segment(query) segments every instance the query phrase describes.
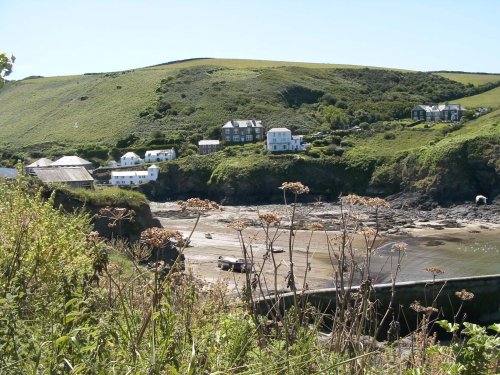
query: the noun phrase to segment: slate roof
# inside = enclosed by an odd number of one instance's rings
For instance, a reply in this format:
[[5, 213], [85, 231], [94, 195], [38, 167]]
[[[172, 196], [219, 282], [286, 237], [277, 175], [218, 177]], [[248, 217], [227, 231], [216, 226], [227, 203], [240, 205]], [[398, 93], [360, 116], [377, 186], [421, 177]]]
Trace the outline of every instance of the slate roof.
[[121, 157], [128, 157], [139, 158], [139, 157], [136, 153], [132, 152], [128, 152], [126, 153]]
[[88, 161], [77, 156], [63, 156], [52, 163], [50, 166], [58, 167], [71, 166], [92, 166], [92, 163]]
[[200, 140], [198, 143], [199, 146], [208, 145], [219, 145], [220, 143], [220, 141], [218, 140]]
[[268, 133], [281, 132], [290, 132], [292, 131], [286, 128], [273, 128], [269, 130]]
[[90, 182], [94, 180], [87, 170], [83, 167], [61, 167], [59, 168], [45, 168], [35, 169], [35, 173], [37, 177], [41, 180], [46, 183], [57, 183], [80, 182]]
[[257, 127], [261, 128], [263, 127], [260, 120], [230, 120], [222, 127], [225, 128], [238, 128], [236, 127], [243, 128], [251, 127], [253, 128]]
[[25, 168], [30, 168], [45, 167], [50, 166], [53, 162], [53, 161], [47, 158], [41, 158], [30, 164]]

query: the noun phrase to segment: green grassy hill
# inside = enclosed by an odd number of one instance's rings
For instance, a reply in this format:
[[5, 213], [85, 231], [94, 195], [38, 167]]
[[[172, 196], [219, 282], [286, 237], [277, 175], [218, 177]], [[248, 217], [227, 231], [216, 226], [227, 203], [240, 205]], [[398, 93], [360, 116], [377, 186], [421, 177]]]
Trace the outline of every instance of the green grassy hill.
[[[286, 126], [296, 132], [307, 133], [359, 123], [407, 117], [414, 103], [450, 100], [479, 92], [484, 85], [491, 84], [496, 76], [490, 75], [475, 79], [476, 75], [453, 73], [449, 80], [444, 73], [434, 74], [358, 66], [246, 60], [195, 59], [190, 61], [161, 65], [121, 72], [62, 77], [36, 78], [9, 82], [0, 93], [0, 146], [17, 152], [29, 158], [44, 154], [54, 155], [71, 152], [80, 147], [111, 146], [132, 133], [142, 142], [160, 134], [168, 140], [186, 139], [194, 143], [204, 137], [219, 137], [220, 126], [231, 118], [259, 118], [269, 127]], [[478, 86], [463, 84], [472, 82]]]
[[[162, 177], [158, 183], [145, 186], [147, 194], [154, 199], [200, 196], [235, 202], [273, 200], [279, 194], [277, 187], [284, 181], [300, 180], [309, 185], [314, 194], [334, 199], [342, 192], [385, 195], [404, 190], [421, 191], [439, 201], [467, 199], [477, 191], [492, 196], [499, 194], [500, 179], [499, 124], [500, 114], [500, 76], [491, 74], [410, 72], [401, 70], [356, 66], [241, 60], [197, 59], [121, 72], [89, 74], [78, 76], [25, 79], [8, 83], [0, 93], [0, 158], [12, 165], [19, 156], [27, 159], [73, 153], [100, 163], [112, 158], [116, 160], [126, 149], [142, 154], [147, 148], [175, 146], [182, 158], [162, 165]], [[313, 147], [305, 153], [292, 155], [270, 155], [265, 152], [263, 143], [227, 147], [221, 152], [203, 157], [197, 155], [196, 142], [203, 138], [220, 138], [220, 127], [231, 118], [258, 118], [268, 127], [288, 127], [295, 133], [304, 134]], [[462, 103], [466, 108], [489, 107], [494, 111], [464, 124], [422, 124], [408, 128], [410, 110], [416, 104], [449, 101]], [[313, 138], [312, 132], [333, 131], [323, 138]], [[363, 130], [356, 133], [345, 129], [359, 124]]]

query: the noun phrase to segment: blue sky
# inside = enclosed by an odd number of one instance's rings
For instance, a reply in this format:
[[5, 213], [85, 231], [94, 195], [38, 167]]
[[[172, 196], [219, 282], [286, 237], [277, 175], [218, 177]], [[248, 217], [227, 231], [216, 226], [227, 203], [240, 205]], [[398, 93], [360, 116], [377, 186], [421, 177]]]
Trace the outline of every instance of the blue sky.
[[367, 0], [338, 1], [334, 0], [285, 1], [279, 0], [216, 1], [124, 0], [0, 0], [0, 51], [15, 54], [17, 59], [11, 79], [19, 79], [32, 75], [52, 76], [114, 71], [143, 67], [173, 60], [198, 57], [234, 58], [352, 64], [420, 70], [456, 70], [500, 73], [500, 0], [453, 1]]

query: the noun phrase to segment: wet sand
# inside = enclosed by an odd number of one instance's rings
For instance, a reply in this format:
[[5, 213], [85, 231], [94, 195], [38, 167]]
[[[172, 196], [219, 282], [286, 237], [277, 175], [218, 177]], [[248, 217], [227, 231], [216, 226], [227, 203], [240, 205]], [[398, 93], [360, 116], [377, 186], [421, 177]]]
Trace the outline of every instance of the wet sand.
[[[391, 258], [394, 265], [396, 254], [391, 249], [393, 243], [403, 241], [409, 244], [402, 262], [402, 271], [398, 277], [399, 281], [431, 279], [432, 275], [423, 270], [427, 267], [439, 267], [445, 271], [444, 277], [453, 277], [500, 273], [500, 225], [495, 223], [473, 222], [460, 222], [458, 228], [446, 228], [438, 221], [425, 220], [421, 222], [415, 221], [400, 230], [397, 236], [388, 234], [389, 230], [385, 230], [375, 246], [376, 250], [372, 258], [371, 274], [377, 283], [390, 281], [391, 267]], [[220, 270], [217, 266], [217, 258], [221, 255], [225, 256], [242, 257], [243, 253], [236, 231], [227, 226], [230, 222], [243, 219], [253, 221], [253, 225], [242, 231], [248, 249], [253, 252], [254, 263], [257, 270], [261, 270], [269, 290], [274, 289], [274, 269], [271, 259], [263, 260], [266, 253], [264, 231], [258, 225], [257, 220], [259, 213], [277, 212], [282, 218], [282, 225], [287, 226], [286, 213], [280, 205], [259, 206], [226, 206], [223, 211], [212, 211], [202, 216], [191, 238], [191, 245], [185, 249], [186, 267], [208, 282], [225, 279], [233, 286], [242, 286], [246, 275]], [[307, 262], [311, 263], [307, 274], [307, 287], [311, 289], [334, 286], [335, 275], [331, 257], [332, 251], [338, 251], [338, 241], [329, 249], [327, 237], [331, 240], [338, 234], [339, 207], [334, 205], [317, 206], [303, 205], [298, 208], [298, 223], [305, 226], [309, 222], [322, 222], [330, 231], [298, 230], [294, 238], [293, 259], [298, 286], [302, 288]], [[182, 212], [176, 203], [161, 203], [151, 202], [151, 208], [154, 216], [158, 217], [163, 227], [189, 235], [195, 223], [196, 215]], [[286, 252], [273, 254], [278, 266], [277, 289], [286, 290], [286, 279], [289, 269], [289, 231], [285, 229], [271, 229], [276, 238], [275, 246], [283, 248]], [[366, 253], [366, 246], [360, 235], [353, 241], [353, 251], [359, 256]], [[369, 215], [365, 212], [358, 212], [360, 219], [373, 226]], [[211, 234], [211, 239], [205, 237], [206, 232]]]

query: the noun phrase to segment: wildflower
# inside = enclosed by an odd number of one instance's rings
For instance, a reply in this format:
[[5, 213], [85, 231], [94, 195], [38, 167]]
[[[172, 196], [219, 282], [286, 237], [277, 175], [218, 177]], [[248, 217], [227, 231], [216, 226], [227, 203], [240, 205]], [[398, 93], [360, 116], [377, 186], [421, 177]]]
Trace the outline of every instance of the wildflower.
[[109, 219], [108, 227], [111, 228], [116, 227], [118, 222], [125, 221], [133, 222], [136, 214], [134, 210], [130, 210], [126, 208], [114, 207], [107, 206], [100, 209], [97, 215], [97, 217], [105, 218]]
[[232, 222], [228, 224], [228, 227], [240, 232], [244, 230], [246, 228], [251, 225], [251, 222], [248, 220], [242, 219], [244, 220], [237, 220]]
[[446, 273], [442, 269], [435, 267], [426, 267], [424, 270], [427, 272], [432, 273], [434, 276]]
[[300, 182], [283, 182], [281, 187], [278, 188], [284, 191], [289, 191], [296, 195], [300, 195], [306, 193], [306, 195], [310, 191], [308, 187], [304, 185]]
[[456, 296], [462, 300], [462, 301], [466, 301], [471, 300], [474, 298], [474, 294], [471, 292], [469, 292], [464, 289], [463, 289], [460, 291], [455, 292], [455, 296]]
[[410, 304], [410, 308], [417, 312], [423, 312], [425, 308], [422, 306], [421, 306], [419, 301], [414, 301], [414, 302]]
[[172, 242], [173, 239], [177, 241], [182, 241], [182, 234], [177, 231], [172, 231], [161, 228], [153, 227], [154, 228], [149, 228], [141, 232], [140, 242], [144, 244], [150, 245], [154, 247], [161, 247]]
[[376, 198], [370, 198], [366, 200], [366, 205], [370, 207], [383, 208], [389, 208], [389, 203], [386, 201], [384, 199], [375, 197]]
[[90, 242], [92, 242], [97, 243], [101, 238], [99, 234], [100, 233], [96, 231], [92, 231], [87, 234], [86, 235], [87, 240]]
[[341, 200], [346, 202], [350, 204], [350, 205], [359, 204], [366, 205], [366, 200], [365, 198], [355, 194], [351, 194], [341, 198]]
[[403, 242], [397, 242], [399, 243], [395, 243], [391, 248], [392, 251], [397, 252], [403, 252], [407, 249], [408, 245], [407, 243]]
[[279, 224], [281, 220], [280, 219], [276, 214], [272, 213], [266, 213], [268, 214], [263, 214], [259, 215], [259, 219], [264, 223], [268, 225], [273, 225], [271, 224], [277, 225]]
[[310, 228], [312, 231], [319, 230], [324, 230], [325, 228], [324, 224], [322, 223], [317, 222], [315, 223], [310, 224]]
[[177, 203], [181, 208], [183, 211], [187, 209], [193, 209], [198, 211], [202, 211], [215, 210], [213, 209], [219, 210], [221, 209], [219, 205], [215, 202], [207, 199], [193, 198], [191, 198], [186, 201], [179, 200]]

